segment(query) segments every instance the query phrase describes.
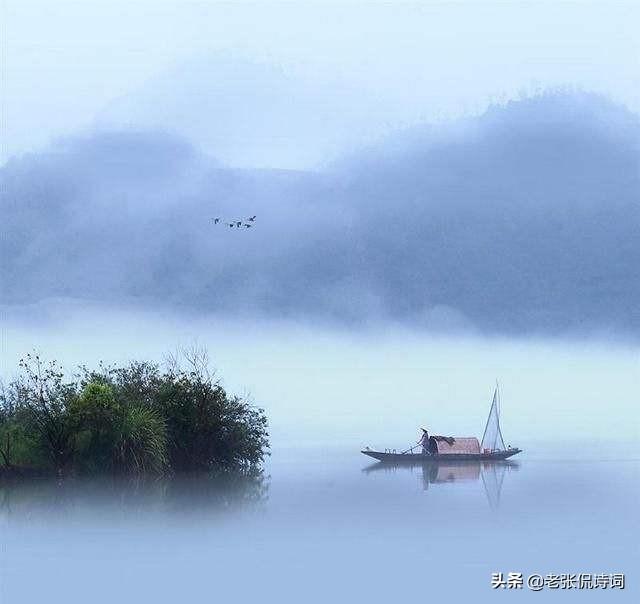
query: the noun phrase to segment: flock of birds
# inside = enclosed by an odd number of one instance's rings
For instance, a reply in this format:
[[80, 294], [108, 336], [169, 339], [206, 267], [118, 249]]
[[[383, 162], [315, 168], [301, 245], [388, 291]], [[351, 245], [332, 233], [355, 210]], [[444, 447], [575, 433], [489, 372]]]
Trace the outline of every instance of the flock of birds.
[[256, 219], [256, 215], [252, 216], [242, 220], [234, 220], [230, 222], [223, 221], [220, 217], [216, 217], [211, 219], [215, 225], [222, 224], [227, 226], [230, 228], [252, 228]]

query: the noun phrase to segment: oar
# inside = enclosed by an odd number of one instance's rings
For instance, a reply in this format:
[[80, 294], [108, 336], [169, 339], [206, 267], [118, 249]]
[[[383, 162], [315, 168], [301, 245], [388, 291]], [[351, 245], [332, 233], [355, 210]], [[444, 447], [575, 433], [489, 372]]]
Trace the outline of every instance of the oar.
[[400, 453], [402, 454], [406, 454], [413, 451], [416, 448], [421, 444], [419, 443]]

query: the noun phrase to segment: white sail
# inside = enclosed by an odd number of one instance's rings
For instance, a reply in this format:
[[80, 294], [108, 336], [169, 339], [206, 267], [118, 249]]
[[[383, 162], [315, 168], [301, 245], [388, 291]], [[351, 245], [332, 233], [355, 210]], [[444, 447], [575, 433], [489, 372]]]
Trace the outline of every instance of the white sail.
[[499, 420], [499, 391], [497, 386], [496, 386], [489, 414], [485, 428], [481, 444], [481, 449], [483, 452], [486, 448], [491, 451], [500, 450], [505, 450], [506, 448], [502, 435]]

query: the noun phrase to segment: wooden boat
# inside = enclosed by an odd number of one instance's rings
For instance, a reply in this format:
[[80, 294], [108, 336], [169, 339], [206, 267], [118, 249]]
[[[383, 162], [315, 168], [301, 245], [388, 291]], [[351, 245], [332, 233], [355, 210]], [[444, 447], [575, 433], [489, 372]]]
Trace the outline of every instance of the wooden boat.
[[495, 460], [505, 460], [522, 451], [518, 448], [509, 448], [505, 450], [485, 453], [434, 454], [430, 454], [407, 452], [384, 452], [367, 449], [361, 450], [362, 453], [379, 461], [387, 463], [400, 463], [415, 464], [447, 461], [445, 462]]
[[[497, 384], [481, 442], [476, 437], [452, 437], [430, 436], [428, 451], [424, 452], [421, 445], [416, 445], [402, 452], [394, 450], [376, 451], [367, 447], [360, 452], [381, 462], [397, 464], [416, 464], [434, 462], [457, 462], [503, 460], [507, 459], [521, 452], [517, 447], [505, 446], [501, 431], [499, 419], [499, 390]], [[415, 452], [415, 448], [421, 448], [420, 452]]]

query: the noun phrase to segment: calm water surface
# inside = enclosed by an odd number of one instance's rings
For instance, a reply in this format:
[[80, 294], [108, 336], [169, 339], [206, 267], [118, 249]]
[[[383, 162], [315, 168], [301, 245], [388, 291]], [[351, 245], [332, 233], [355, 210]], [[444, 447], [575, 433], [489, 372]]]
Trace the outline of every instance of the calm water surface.
[[[276, 449], [262, 478], [218, 481], [197, 478], [139, 483], [111, 481], [42, 482], [0, 487], [0, 602], [4, 603], [227, 602], [416, 602], [443, 596], [453, 603], [469, 596], [480, 602], [523, 598], [592, 601], [638, 601], [640, 523], [637, 514], [640, 491], [638, 456], [627, 453], [599, 455], [598, 450], [575, 456], [563, 451], [525, 454], [510, 464], [388, 468], [376, 465], [352, 448]], [[626, 590], [516, 592], [498, 593], [490, 588], [491, 572], [535, 573], [626, 573]]]

